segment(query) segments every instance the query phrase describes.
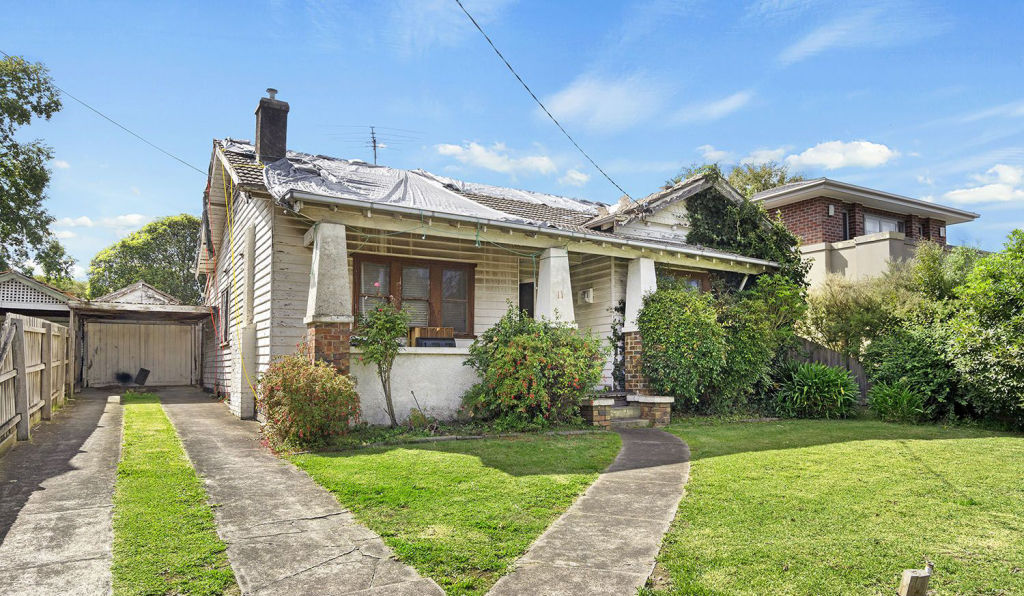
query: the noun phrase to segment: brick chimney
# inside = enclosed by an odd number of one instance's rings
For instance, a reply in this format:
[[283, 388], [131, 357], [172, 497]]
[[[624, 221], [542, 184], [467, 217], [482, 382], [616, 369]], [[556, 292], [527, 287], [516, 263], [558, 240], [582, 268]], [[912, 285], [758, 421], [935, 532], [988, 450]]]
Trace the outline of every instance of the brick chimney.
[[286, 156], [287, 118], [289, 107], [288, 103], [276, 99], [277, 89], [267, 88], [268, 97], [261, 98], [255, 113], [256, 117], [255, 152], [260, 161], [265, 164], [278, 160]]

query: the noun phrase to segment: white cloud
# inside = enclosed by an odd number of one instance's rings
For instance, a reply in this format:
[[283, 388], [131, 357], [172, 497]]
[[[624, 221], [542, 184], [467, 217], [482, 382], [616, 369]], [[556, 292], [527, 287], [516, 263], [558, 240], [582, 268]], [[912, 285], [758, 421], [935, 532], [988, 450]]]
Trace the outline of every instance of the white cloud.
[[584, 185], [590, 180], [590, 175], [575, 169], [569, 169], [563, 176], [558, 179], [558, 182], [564, 185], [575, 186], [579, 187]]
[[945, 193], [944, 198], [950, 201], [960, 203], [991, 203], [1024, 200], [1024, 167], [1013, 166], [1005, 164], [998, 164], [987, 170], [984, 174], [971, 176], [980, 184], [976, 186], [957, 189]]
[[950, 191], [943, 196], [947, 200], [959, 203], [977, 203], [1000, 202], [1019, 200], [1024, 200], [1024, 190], [1015, 188], [1009, 184], [996, 183]]
[[828, 170], [832, 170], [846, 167], [876, 167], [884, 164], [898, 156], [899, 152], [885, 145], [866, 141], [853, 141], [849, 142], [835, 141], [831, 141], [818, 144], [796, 155], [791, 155], [786, 158], [786, 163], [795, 168], [808, 167], [820, 167]]
[[717, 149], [713, 146], [709, 144], [706, 144], [701, 146], [697, 147], [697, 151], [700, 152], [704, 160], [717, 163], [728, 159], [731, 155], [731, 153], [725, 150]]
[[139, 227], [152, 219], [148, 216], [132, 213], [134, 214], [124, 214], [111, 217], [105, 217], [94, 220], [87, 216], [80, 216], [76, 218], [65, 217], [57, 220], [54, 225], [58, 227], [98, 227], [115, 228], [117, 229]]
[[773, 149], [767, 148], [762, 148], [754, 150], [740, 160], [740, 164], [758, 165], [770, 162], [778, 162], [782, 160], [785, 154], [790, 148], [789, 146], [782, 146]]
[[817, 28], [783, 50], [777, 59], [784, 65], [792, 64], [831, 49], [844, 48], [882, 48], [915, 42], [939, 33], [947, 23], [921, 7], [891, 3], [878, 3], [853, 14], [845, 14]]
[[514, 175], [526, 173], [553, 174], [557, 169], [552, 159], [545, 155], [528, 155], [520, 157], [512, 157], [504, 143], [495, 143], [489, 148], [474, 142], [470, 142], [463, 145], [447, 144], [440, 144], [436, 146], [436, 151], [441, 155], [453, 157], [460, 162], [469, 165], [498, 172]]
[[[477, 34], [472, 24], [456, 3], [446, 0], [402, 0], [393, 3], [390, 15], [389, 33], [394, 35], [400, 49], [407, 53], [424, 51], [434, 46], [452, 47], [462, 43], [469, 35]], [[489, 24], [498, 19], [512, 0], [463, 0], [466, 8], [482, 26]]]
[[681, 123], [698, 121], [703, 122], [718, 120], [744, 107], [753, 97], [753, 91], [745, 90], [733, 94], [721, 99], [699, 104], [692, 104], [676, 111], [672, 118], [672, 122]]
[[60, 169], [68, 169], [71, 167], [70, 163], [64, 160], [57, 159], [53, 161], [53, 167]]
[[69, 230], [58, 230], [53, 232], [54, 237], [62, 240], [76, 237], [75, 233]]
[[664, 104], [665, 90], [655, 82], [641, 75], [634, 75], [622, 78], [608, 79], [590, 75], [581, 75], [565, 88], [544, 100], [545, 104], [555, 117], [566, 122], [579, 124], [592, 131], [601, 132], [614, 132], [626, 129], [653, 116]]
[[919, 183], [931, 186], [934, 185], [934, 180], [929, 175], [925, 174], [926, 175], [918, 175], [916, 178]]

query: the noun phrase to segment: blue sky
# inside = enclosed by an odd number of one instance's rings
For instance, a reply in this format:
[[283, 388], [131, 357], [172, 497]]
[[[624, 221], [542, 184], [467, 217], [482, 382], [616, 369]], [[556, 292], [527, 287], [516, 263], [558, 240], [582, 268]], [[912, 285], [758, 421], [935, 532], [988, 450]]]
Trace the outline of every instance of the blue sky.
[[[1024, 2], [823, 2], [812, 0], [577, 2], [466, 0], [465, 4], [531, 86], [602, 167], [635, 198], [653, 192], [684, 165], [708, 160], [729, 164], [767, 159], [783, 160], [807, 177], [828, 177], [977, 211], [980, 220], [949, 228], [951, 242], [998, 249], [1009, 230], [1024, 224]], [[214, 137], [253, 138], [253, 111], [266, 86], [290, 103], [289, 148], [368, 161], [366, 125], [382, 127], [381, 163], [402, 168], [422, 168], [464, 179], [612, 202], [621, 194], [575, 150], [518, 85], [451, 0], [369, 2], [12, 2], [0, 27], [0, 50], [47, 64], [59, 85], [205, 172]], [[200, 213], [204, 177], [143, 144], [69, 99], [61, 113], [24, 131], [25, 138], [44, 138], [55, 150], [49, 209], [58, 220], [54, 229], [83, 268], [98, 250], [153, 218], [183, 212]]]

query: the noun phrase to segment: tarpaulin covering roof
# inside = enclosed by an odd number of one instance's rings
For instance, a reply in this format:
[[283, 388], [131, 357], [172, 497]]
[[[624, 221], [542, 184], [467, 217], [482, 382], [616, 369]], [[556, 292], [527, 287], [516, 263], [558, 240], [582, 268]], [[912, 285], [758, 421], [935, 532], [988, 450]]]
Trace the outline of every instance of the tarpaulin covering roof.
[[[291, 191], [305, 192], [321, 196], [400, 206], [491, 220], [554, 226], [561, 224], [578, 226], [598, 215], [600, 204], [560, 196], [462, 181], [421, 170], [404, 170], [369, 164], [364, 162], [289, 151], [286, 158], [266, 165], [262, 170], [262, 184], [272, 196], [281, 200]], [[243, 161], [257, 164], [254, 147], [249, 142], [228, 139], [218, 142], [233, 166], [245, 165]], [[242, 181], [256, 182], [253, 172], [247, 172]]]

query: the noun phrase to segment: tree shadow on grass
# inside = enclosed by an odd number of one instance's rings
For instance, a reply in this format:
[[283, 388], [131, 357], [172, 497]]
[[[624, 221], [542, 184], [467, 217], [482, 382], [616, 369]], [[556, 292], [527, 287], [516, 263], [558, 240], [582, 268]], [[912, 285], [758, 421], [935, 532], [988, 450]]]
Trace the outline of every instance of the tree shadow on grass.
[[693, 419], [676, 422], [666, 429], [689, 443], [693, 460], [732, 455], [742, 453], [805, 448], [823, 445], [863, 441], [949, 440], [994, 437], [1024, 438], [1022, 434], [984, 430], [970, 427], [944, 426], [934, 424], [912, 425], [896, 424], [864, 419], [832, 420], [787, 420], [756, 422], [727, 422]]
[[512, 476], [570, 475], [600, 473], [612, 463], [619, 450], [619, 443], [613, 433], [590, 433], [581, 435], [561, 436], [542, 435], [393, 444], [385, 446], [332, 451], [312, 452], [314, 456], [331, 459], [340, 458], [369, 458], [394, 452], [423, 452], [472, 457], [478, 459], [484, 467], [498, 470]]

